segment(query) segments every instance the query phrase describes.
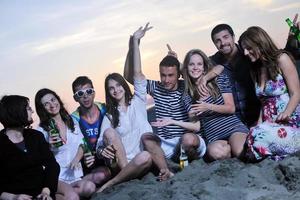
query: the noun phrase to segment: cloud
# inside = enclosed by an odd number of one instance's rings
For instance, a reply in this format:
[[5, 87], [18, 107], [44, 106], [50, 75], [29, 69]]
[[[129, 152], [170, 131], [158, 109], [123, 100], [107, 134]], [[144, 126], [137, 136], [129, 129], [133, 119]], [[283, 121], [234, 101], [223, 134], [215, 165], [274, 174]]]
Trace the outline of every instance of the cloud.
[[292, 3], [278, 7], [270, 9], [267, 11], [273, 12], [277, 12], [291, 9], [295, 8], [298, 9], [300, 8], [300, 4], [299, 2], [297, 3]]
[[271, 5], [273, 2], [273, 0], [243, 0], [244, 3], [249, 3], [254, 5], [258, 7], [264, 8]]
[[47, 40], [34, 45], [33, 44], [33, 49], [36, 54], [42, 54], [51, 51], [59, 50], [60, 49], [75, 46], [73, 45], [85, 44], [94, 42], [98, 42], [107, 40], [111, 40], [120, 37], [121, 35], [117, 33], [113, 34], [107, 33], [103, 33], [97, 32], [95, 28], [90, 28], [83, 31], [76, 33], [59, 37], [55, 38], [47, 39]]
[[[150, 60], [148, 59], [152, 58], [160, 52], [156, 50], [152, 50], [150, 49], [144, 52], [143, 53], [141, 59], [144, 60]], [[121, 57], [116, 59], [113, 61], [111, 62], [115, 65], [118, 66], [123, 69], [126, 57], [125, 56], [127, 55], [125, 55]]]

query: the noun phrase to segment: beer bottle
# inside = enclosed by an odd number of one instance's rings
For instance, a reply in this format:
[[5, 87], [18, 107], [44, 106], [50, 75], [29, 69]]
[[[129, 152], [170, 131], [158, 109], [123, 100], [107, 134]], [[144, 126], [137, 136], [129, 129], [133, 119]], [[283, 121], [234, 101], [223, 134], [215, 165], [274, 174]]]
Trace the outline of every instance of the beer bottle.
[[60, 139], [60, 141], [58, 141], [52, 144], [53, 146], [57, 148], [63, 145], [63, 143], [60, 136], [59, 131], [55, 123], [55, 120], [54, 119], [50, 119], [49, 130], [49, 136], [52, 137], [58, 136]]
[[285, 20], [290, 28], [290, 30], [293, 34], [294, 32], [294, 35], [300, 43], [300, 32], [299, 27], [298, 29], [288, 17], [286, 20]]
[[92, 152], [85, 138], [82, 138], [82, 145], [83, 151], [84, 153], [88, 153]]
[[186, 167], [188, 166], [188, 158], [183, 148], [182, 143], [180, 146], [180, 155], [179, 159], [180, 169], [182, 170]]
[[112, 142], [109, 142], [114, 151], [114, 155], [115, 154], [113, 159], [110, 159], [109, 164], [111, 168], [116, 168], [117, 167], [117, 163], [116, 150], [113, 145]]

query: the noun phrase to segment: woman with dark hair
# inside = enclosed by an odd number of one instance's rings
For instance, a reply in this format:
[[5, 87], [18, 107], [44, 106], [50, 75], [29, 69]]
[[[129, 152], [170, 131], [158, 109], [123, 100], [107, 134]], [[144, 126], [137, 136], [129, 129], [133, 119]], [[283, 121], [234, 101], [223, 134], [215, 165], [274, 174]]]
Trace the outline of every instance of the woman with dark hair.
[[256, 93], [261, 102], [262, 106], [261, 114], [259, 120], [260, 124], [251, 130], [248, 139], [248, 145], [257, 160], [270, 156], [281, 157], [300, 149], [300, 143], [299, 139], [300, 131], [300, 85], [295, 65], [291, 56], [286, 51], [278, 49], [266, 31], [259, 27], [254, 26], [247, 29], [240, 37], [239, 42], [244, 51], [244, 54], [254, 63], [251, 69], [251, 76], [255, 83]]
[[24, 200], [30, 200], [34, 198], [45, 200], [55, 199], [55, 195], [57, 188], [59, 170], [59, 166], [49, 148], [49, 146], [40, 132], [39, 132], [28, 127], [33, 123], [32, 117], [33, 111], [29, 104], [29, 100], [27, 97], [15, 95], [8, 96], [4, 96], [0, 101], [0, 121], [4, 128], [0, 133], [0, 199], [9, 200], [21, 199]]
[[[37, 113], [40, 119], [40, 126], [38, 129], [43, 133], [45, 138], [50, 143], [52, 152], [60, 166], [60, 171], [58, 187], [58, 194], [65, 199], [79, 199], [79, 196], [88, 197], [92, 195], [96, 188], [95, 184], [90, 181], [82, 179], [83, 173], [80, 161], [83, 156], [83, 150], [81, 146], [83, 137], [79, 125], [75, 123], [65, 108], [59, 96], [52, 90], [44, 88], [38, 91], [35, 97], [35, 104]], [[51, 134], [52, 131], [57, 132], [56, 135]]]
[[[120, 171], [116, 176], [101, 187], [97, 192], [101, 192], [108, 187], [119, 183], [125, 181], [139, 177], [147, 172], [150, 168], [152, 164], [151, 155], [146, 151], [142, 151], [140, 139], [143, 133], [151, 133], [152, 129], [147, 120], [146, 101], [146, 80], [141, 70], [140, 55], [139, 50], [134, 50], [134, 62], [136, 62], [134, 72], [134, 95], [132, 95], [128, 85], [123, 77], [117, 73], [113, 73], [108, 75], [105, 80], [105, 89], [107, 113], [108, 113], [103, 120], [101, 128], [101, 133], [97, 145], [98, 147], [110, 145], [111, 141], [106, 141], [102, 142], [105, 131], [112, 128], [116, 130], [122, 142], [126, 154], [125, 165], [118, 163]], [[133, 37], [136, 42], [143, 37], [146, 31], [150, 29], [147, 24], [144, 29], [140, 28], [133, 35]], [[99, 153], [106, 159], [111, 159], [113, 158], [107, 148]]]

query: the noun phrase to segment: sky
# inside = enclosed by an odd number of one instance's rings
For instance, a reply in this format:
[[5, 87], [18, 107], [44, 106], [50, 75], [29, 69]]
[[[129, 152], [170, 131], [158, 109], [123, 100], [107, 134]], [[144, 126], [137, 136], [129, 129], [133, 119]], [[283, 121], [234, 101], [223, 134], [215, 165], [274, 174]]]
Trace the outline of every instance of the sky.
[[[217, 51], [210, 38], [210, 33], [213, 27], [220, 23], [226, 23], [231, 25], [237, 38], [250, 26], [260, 26], [267, 31], [280, 48], [284, 47], [288, 31], [288, 27], [285, 21], [287, 17], [293, 19], [294, 15], [300, 11], [300, 1], [296, 0], [191, 0], [126, 0], [92, 0], [88, 1], [80, 0], [58, 0], [46, 1], [28, 0], [24, 1], [10, 0], [0, 0], [0, 96], [16, 94], [29, 97], [34, 109], [34, 97], [37, 91], [42, 88], [48, 88], [54, 90], [62, 99], [67, 109], [71, 112], [77, 107], [77, 103], [73, 100], [71, 85], [75, 78], [82, 75], [86, 75], [92, 79], [96, 92], [96, 100], [105, 102], [104, 87], [104, 80], [106, 75], [113, 72], [122, 73], [125, 59], [128, 48], [128, 38], [135, 30], [149, 22], [153, 27], [141, 41], [141, 51], [143, 71], [147, 78], [159, 80], [158, 67], [159, 62], [167, 53], [167, 42], [177, 52], [180, 62], [184, 57], [186, 52], [197, 47], [210, 55]], [[38, 122], [36, 114], [33, 119]]]

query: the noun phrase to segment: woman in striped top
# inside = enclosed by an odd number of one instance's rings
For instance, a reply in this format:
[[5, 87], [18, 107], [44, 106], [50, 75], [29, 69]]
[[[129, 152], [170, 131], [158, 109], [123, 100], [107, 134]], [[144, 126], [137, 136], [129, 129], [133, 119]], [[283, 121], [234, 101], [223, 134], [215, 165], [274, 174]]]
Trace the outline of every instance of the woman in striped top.
[[[204, 132], [203, 136], [207, 144], [207, 158], [210, 160], [215, 160], [224, 159], [232, 157], [238, 157], [242, 152], [246, 137], [249, 130], [247, 128], [238, 118], [235, 114], [235, 107], [230, 83], [228, 78], [224, 73], [211, 80], [207, 85], [208, 90], [206, 94], [202, 94], [199, 92], [201, 80], [213, 66], [207, 56], [200, 50], [195, 49], [188, 52], [185, 57], [183, 65], [183, 74], [185, 82], [185, 88], [187, 95], [185, 97], [185, 103], [191, 117], [198, 117]], [[192, 106], [189, 102], [193, 102]]]

